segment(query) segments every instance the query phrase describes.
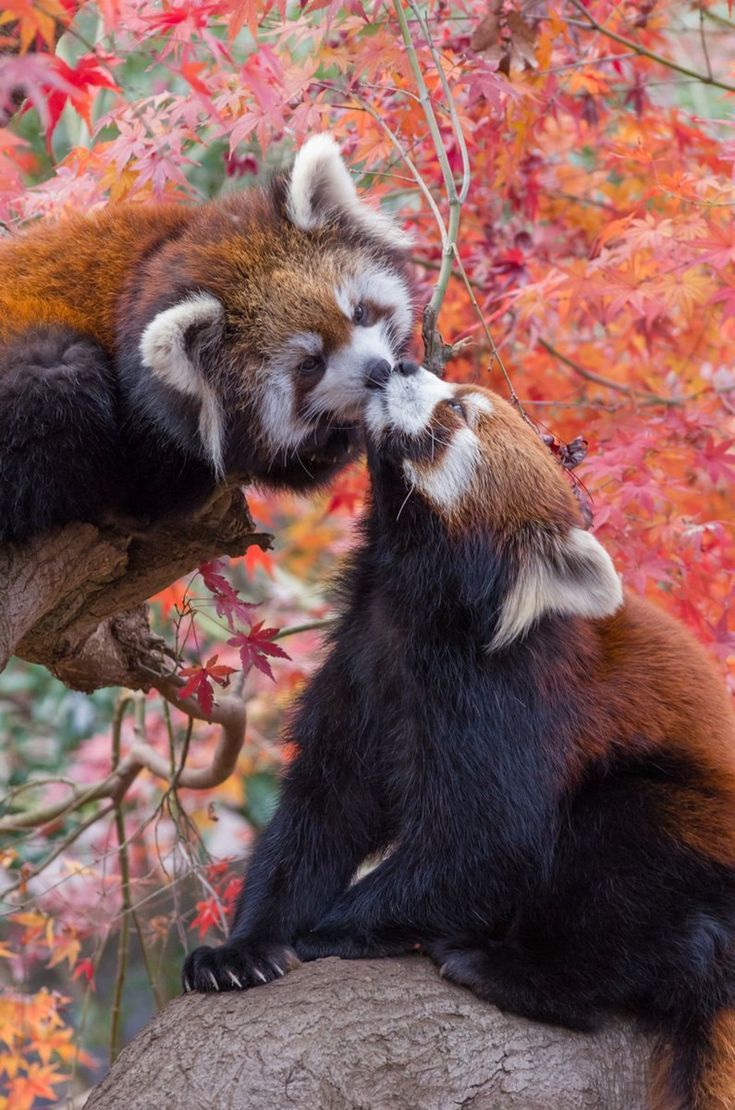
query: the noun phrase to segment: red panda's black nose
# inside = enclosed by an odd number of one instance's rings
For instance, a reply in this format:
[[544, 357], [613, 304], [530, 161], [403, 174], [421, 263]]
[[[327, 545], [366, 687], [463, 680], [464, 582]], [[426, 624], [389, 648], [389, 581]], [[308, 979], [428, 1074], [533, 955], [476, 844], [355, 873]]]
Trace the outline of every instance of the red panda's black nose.
[[365, 364], [365, 384], [368, 388], [377, 389], [383, 388], [386, 384], [392, 372], [390, 363], [386, 360], [382, 359], [372, 359]]
[[418, 372], [420, 368], [418, 363], [408, 360], [402, 360], [396, 364], [395, 369], [404, 376], [410, 376]]

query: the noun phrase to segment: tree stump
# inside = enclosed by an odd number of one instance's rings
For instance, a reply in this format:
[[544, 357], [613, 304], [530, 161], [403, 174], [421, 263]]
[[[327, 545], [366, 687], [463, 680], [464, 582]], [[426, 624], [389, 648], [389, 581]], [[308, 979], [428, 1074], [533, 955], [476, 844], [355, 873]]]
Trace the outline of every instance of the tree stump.
[[328, 959], [300, 967], [280, 981], [242, 993], [192, 994], [176, 999], [126, 1047], [107, 1076], [92, 1092], [85, 1110], [283, 1110], [451, 1110], [644, 1110], [646, 1073], [652, 1042], [622, 1022], [613, 1022], [600, 1034], [581, 1034], [503, 1014], [462, 989], [445, 982], [426, 958], [415, 956], [398, 959], [351, 961]]

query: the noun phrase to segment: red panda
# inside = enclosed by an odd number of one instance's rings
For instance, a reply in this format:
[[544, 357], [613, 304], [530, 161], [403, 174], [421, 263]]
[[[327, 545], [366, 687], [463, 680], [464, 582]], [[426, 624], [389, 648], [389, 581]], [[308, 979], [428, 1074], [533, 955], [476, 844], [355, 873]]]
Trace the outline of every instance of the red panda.
[[406, 239], [389, 219], [361, 200], [331, 136], [319, 134], [303, 145], [288, 176], [274, 179], [267, 189], [252, 189], [196, 207], [171, 204], [117, 205], [95, 214], [37, 226], [0, 244], [0, 540], [19, 540], [73, 520], [95, 519], [113, 511], [147, 520], [196, 507], [225, 476], [299, 489], [327, 479], [351, 452], [364, 389], [389, 371], [408, 340], [413, 317], [405, 264]]
[[[390, 956], [422, 946], [448, 977], [504, 1010], [578, 1029], [593, 1029], [615, 1011], [636, 1015], [662, 1037], [649, 1095], [654, 1110], [723, 1110], [735, 1107], [735, 722], [728, 694], [703, 651], [684, 628], [652, 604], [624, 591], [611, 559], [583, 522], [565, 477], [541, 440], [510, 405], [481, 387], [446, 383], [404, 361], [366, 401], [365, 418], [372, 491], [359, 545], [340, 585], [341, 611], [325, 660], [301, 697], [287, 733], [299, 752], [285, 774], [280, 805], [254, 852], [228, 941], [219, 948], [198, 948], [184, 962], [184, 987], [201, 991], [239, 989], [274, 979], [301, 958]], [[385, 857], [371, 873], [353, 881], [360, 862], [377, 851]]]

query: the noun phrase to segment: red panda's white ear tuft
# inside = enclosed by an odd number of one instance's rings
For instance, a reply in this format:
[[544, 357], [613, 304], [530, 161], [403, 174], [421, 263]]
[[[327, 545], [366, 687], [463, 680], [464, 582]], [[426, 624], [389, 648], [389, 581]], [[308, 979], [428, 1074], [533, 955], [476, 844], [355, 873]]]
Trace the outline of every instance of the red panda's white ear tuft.
[[297, 154], [287, 186], [287, 210], [291, 222], [301, 230], [312, 231], [336, 222], [345, 222], [394, 249], [407, 249], [412, 241], [390, 218], [366, 204], [358, 194], [351, 176], [340, 154], [339, 148], [332, 135], [325, 133], [313, 136], [303, 145]]
[[201, 358], [207, 347], [216, 346], [224, 318], [224, 306], [211, 294], [201, 292], [192, 295], [175, 305], [158, 313], [143, 331], [139, 344], [142, 361], [158, 379], [171, 389], [195, 399], [200, 402], [199, 433], [203, 447], [216, 471], [222, 474], [223, 419], [216, 393], [202, 371]]
[[491, 651], [497, 650], [524, 636], [535, 623], [545, 615], [555, 613], [564, 616], [576, 616], [588, 618], [601, 618], [613, 615], [623, 603], [623, 593], [620, 578], [608, 553], [594, 536], [579, 528], [573, 528], [561, 543], [535, 549], [531, 546], [521, 557], [517, 579], [504, 601], [498, 626], [489, 647]]

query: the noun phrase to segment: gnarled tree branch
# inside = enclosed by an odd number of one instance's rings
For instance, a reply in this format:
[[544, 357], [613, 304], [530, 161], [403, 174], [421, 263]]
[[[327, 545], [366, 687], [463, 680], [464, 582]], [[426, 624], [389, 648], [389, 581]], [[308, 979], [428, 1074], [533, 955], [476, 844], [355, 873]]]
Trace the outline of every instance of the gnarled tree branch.
[[[246, 713], [242, 697], [221, 697], [208, 718], [195, 701], [178, 697], [182, 681], [176, 676], [171, 651], [149, 628], [146, 599], [203, 563], [223, 554], [240, 555], [252, 544], [267, 548], [271, 537], [256, 532], [240, 487], [223, 487], [199, 514], [175, 526], [169, 523], [134, 532], [111, 526], [74, 525], [25, 545], [0, 547], [0, 671], [12, 654], [46, 666], [70, 687], [88, 692], [103, 686], [117, 685], [136, 690], [155, 689], [191, 718], [221, 725], [219, 739], [207, 767], [181, 767], [175, 774], [175, 786], [205, 790], [221, 784], [233, 771], [245, 737]], [[9, 814], [0, 819], [0, 832], [21, 832], [69, 816], [96, 801], [108, 799], [117, 804], [143, 769], [171, 783], [171, 762], [139, 737], [104, 779], [83, 787], [72, 786], [65, 799], [23, 812]], [[105, 805], [96, 812], [100, 818], [109, 811]]]
[[73, 525], [22, 546], [6, 545], [0, 549], [0, 671], [13, 653], [28, 661], [43, 664], [68, 685], [87, 692], [108, 684], [147, 689], [154, 685], [156, 676], [169, 677], [171, 668], [163, 642], [149, 631], [144, 601], [202, 563], [223, 554], [240, 555], [252, 544], [267, 548], [271, 538], [256, 532], [240, 487], [226, 486], [195, 516], [183, 523], [163, 524], [135, 532], [112, 526], [101, 528], [86, 524]]

